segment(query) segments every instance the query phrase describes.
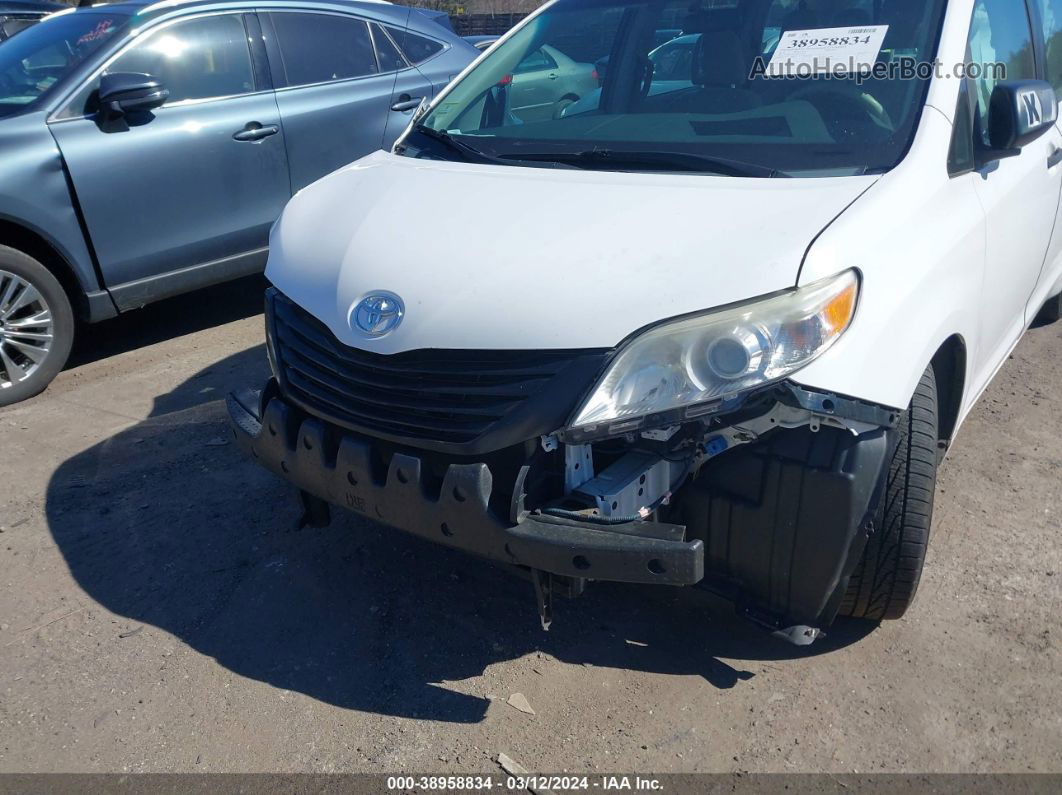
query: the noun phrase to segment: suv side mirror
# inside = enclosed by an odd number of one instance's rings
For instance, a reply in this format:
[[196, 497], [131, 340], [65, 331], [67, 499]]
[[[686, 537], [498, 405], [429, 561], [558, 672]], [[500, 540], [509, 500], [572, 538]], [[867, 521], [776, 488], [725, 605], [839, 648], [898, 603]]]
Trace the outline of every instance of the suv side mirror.
[[1058, 119], [1058, 101], [1052, 85], [1044, 81], [1024, 80], [1003, 82], [996, 86], [990, 98], [987, 123], [988, 127], [989, 151], [982, 152], [981, 162], [985, 163], [1018, 155], [1023, 147], [1033, 142], [1047, 131]]
[[164, 104], [170, 95], [160, 81], [148, 74], [136, 73], [109, 73], [101, 77], [98, 95], [99, 107], [105, 112], [117, 118], [131, 112], [151, 110]]

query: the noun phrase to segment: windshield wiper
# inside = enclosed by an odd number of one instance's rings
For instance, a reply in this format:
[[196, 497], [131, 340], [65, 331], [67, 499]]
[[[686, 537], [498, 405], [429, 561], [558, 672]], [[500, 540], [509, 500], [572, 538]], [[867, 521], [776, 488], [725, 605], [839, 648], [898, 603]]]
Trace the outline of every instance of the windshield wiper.
[[463, 159], [475, 162], [503, 162], [457, 139], [448, 133], [428, 127], [421, 123], [413, 127], [413, 132], [424, 136], [442, 144], [454, 152], [460, 155]]
[[498, 157], [534, 161], [552, 161], [590, 169], [603, 166], [624, 169], [686, 171], [708, 172], [741, 177], [786, 177], [785, 173], [770, 167], [736, 160], [689, 153], [661, 151], [636, 151], [601, 149], [595, 149], [577, 152], [536, 152], [503, 154]]
[[[413, 132], [424, 136], [442, 144], [469, 162], [488, 163], [508, 166], [519, 165], [522, 158], [514, 157], [496, 157], [467, 144], [446, 132], [428, 127], [423, 124], [418, 124], [413, 128]], [[560, 162], [543, 161], [542, 165], [563, 168], [571, 168], [576, 167]], [[536, 161], [535, 166], [540, 165]]]

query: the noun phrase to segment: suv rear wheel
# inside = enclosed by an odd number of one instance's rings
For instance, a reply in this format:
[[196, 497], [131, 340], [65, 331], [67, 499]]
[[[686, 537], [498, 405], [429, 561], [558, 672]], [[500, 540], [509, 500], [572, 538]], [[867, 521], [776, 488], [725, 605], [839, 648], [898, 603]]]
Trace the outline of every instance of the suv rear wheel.
[[1062, 292], [1047, 301], [1041, 309], [1036, 319], [1042, 323], [1051, 323], [1059, 321], [1062, 317]]
[[0, 406], [10, 405], [42, 392], [61, 370], [69, 356], [74, 334], [74, 319], [69, 300], [55, 276], [38, 261], [12, 248], [0, 245]]
[[921, 378], [909, 408], [903, 414], [891, 436], [887, 480], [874, 520], [875, 531], [869, 539], [861, 560], [851, 578], [840, 609], [840, 615], [876, 620], [898, 619], [903, 616], [914, 600], [925, 560], [931, 524], [938, 458], [938, 401], [935, 374], [931, 365]]

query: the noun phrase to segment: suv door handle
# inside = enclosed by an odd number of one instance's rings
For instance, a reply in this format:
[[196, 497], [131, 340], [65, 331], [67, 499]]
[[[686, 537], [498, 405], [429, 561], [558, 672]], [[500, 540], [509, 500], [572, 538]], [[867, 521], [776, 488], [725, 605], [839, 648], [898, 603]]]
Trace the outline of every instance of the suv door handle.
[[1050, 169], [1062, 163], [1062, 148], [1055, 147], [1048, 159], [1048, 168]]
[[244, 128], [233, 135], [233, 140], [244, 142], [254, 142], [279, 133], [279, 125], [268, 125], [264, 126], [257, 122], [249, 122]]
[[422, 97], [412, 97], [408, 94], [399, 95], [399, 101], [390, 106], [392, 111], [403, 112], [415, 109], [419, 106], [423, 99]]

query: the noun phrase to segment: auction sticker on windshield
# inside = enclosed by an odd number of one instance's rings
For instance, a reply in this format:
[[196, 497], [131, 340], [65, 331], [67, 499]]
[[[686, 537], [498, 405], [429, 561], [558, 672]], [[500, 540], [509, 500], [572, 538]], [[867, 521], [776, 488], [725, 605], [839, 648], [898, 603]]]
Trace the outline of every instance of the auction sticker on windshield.
[[876, 63], [889, 27], [889, 25], [785, 31], [767, 69], [767, 77], [795, 77], [826, 73], [855, 72], [872, 68]]

